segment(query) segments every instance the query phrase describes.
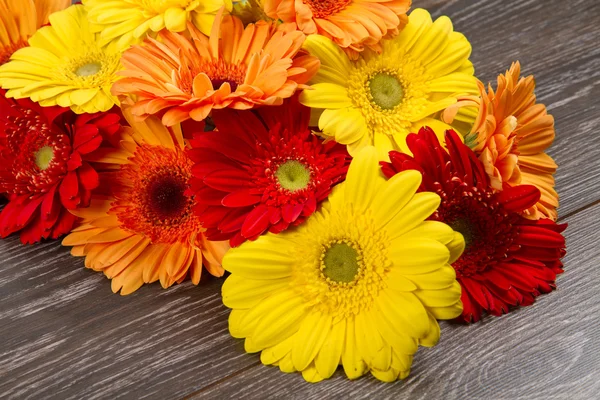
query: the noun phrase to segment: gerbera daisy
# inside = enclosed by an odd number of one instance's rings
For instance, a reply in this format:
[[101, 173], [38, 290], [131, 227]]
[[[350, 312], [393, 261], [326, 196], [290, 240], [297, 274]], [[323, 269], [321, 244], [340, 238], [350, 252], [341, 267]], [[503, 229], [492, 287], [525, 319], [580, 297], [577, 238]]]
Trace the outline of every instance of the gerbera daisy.
[[99, 147], [104, 136], [110, 136], [120, 128], [119, 115], [110, 113], [77, 116], [67, 108], [53, 107], [41, 107], [28, 99], [16, 100], [5, 99], [0, 89], [0, 186], [0, 193], [4, 193], [9, 201], [0, 214], [0, 236], [4, 237], [19, 231], [22, 243], [33, 243], [45, 238], [56, 238], [68, 232], [73, 228], [76, 218], [66, 210], [85, 207], [90, 203], [91, 190], [98, 186], [98, 175], [86, 159], [87, 155]]
[[309, 36], [304, 47], [320, 59], [322, 65], [312, 82], [311, 90], [303, 90], [299, 101], [310, 107], [323, 110], [318, 122], [324, 136], [346, 145], [351, 155], [364, 146], [375, 145], [382, 159], [387, 158], [388, 151], [393, 149], [408, 150], [405, 143], [406, 136], [424, 125], [431, 125], [443, 131], [447, 126], [440, 121], [430, 118], [456, 101], [455, 93], [477, 93], [477, 85], [473, 67], [468, 58], [472, 47], [463, 35], [454, 31], [449, 17], [440, 17], [433, 23], [427, 10], [417, 9], [410, 14], [408, 25], [395, 39], [382, 42], [383, 51], [380, 55], [368, 50], [362, 53], [357, 61], [352, 61], [329, 39], [316, 35]]
[[441, 205], [431, 218], [448, 224], [463, 235], [467, 247], [461, 257], [452, 264], [462, 288], [463, 320], [467, 322], [480, 320], [483, 310], [495, 316], [506, 313], [514, 306], [532, 304], [538, 295], [549, 292], [554, 288], [556, 275], [562, 272], [561, 258], [565, 255], [565, 241], [561, 233], [567, 225], [558, 225], [548, 219], [533, 221], [519, 215], [538, 201], [541, 192], [532, 185], [519, 185], [497, 192], [489, 186], [489, 179], [481, 162], [453, 131], [446, 132], [446, 151], [431, 129], [422, 129], [419, 134], [409, 135], [407, 142], [414, 157], [397, 152], [390, 152], [391, 163], [383, 163], [384, 174], [392, 179], [399, 172], [415, 169], [423, 173], [423, 183], [420, 190], [437, 192], [442, 199]]
[[286, 23], [292, 23], [306, 34], [319, 34], [331, 39], [339, 46], [345, 49], [351, 58], [356, 59], [359, 53], [367, 47], [376, 51], [382, 51], [379, 43], [384, 37], [389, 38], [397, 35], [399, 31], [406, 25], [408, 19], [406, 15], [411, 5], [411, 0], [267, 0], [262, 0], [263, 7], [267, 15], [274, 19], [278, 19]]
[[481, 97], [468, 96], [444, 113], [444, 118], [451, 123], [459, 108], [476, 106], [479, 113], [470, 133], [471, 145], [484, 165], [486, 172], [490, 177], [492, 187], [499, 190], [506, 186], [513, 186], [521, 184], [535, 185], [541, 192], [540, 201], [522, 212], [530, 219], [548, 218], [557, 220], [558, 195], [554, 189], [554, 176], [557, 166], [553, 159], [545, 152], [552, 143], [555, 136], [553, 117], [547, 113], [546, 107], [542, 104], [536, 104], [534, 76], [520, 77], [520, 63], [512, 63], [511, 69], [498, 77], [497, 89], [495, 93], [490, 84], [488, 91], [480, 84]]
[[280, 105], [284, 99], [292, 96], [297, 88], [301, 87], [318, 70], [319, 62], [315, 57], [298, 54], [305, 38], [301, 32], [276, 29], [275, 25], [262, 21], [244, 27], [238, 18], [226, 15], [222, 19], [218, 16], [209, 38], [190, 25], [191, 38], [164, 30], [159, 33], [159, 41], [149, 38], [145, 41], [144, 46], [135, 46], [123, 54], [123, 63], [126, 69], [119, 74], [125, 77], [114, 85], [112, 93], [123, 96], [132, 95], [136, 102], [132, 110], [135, 115], [143, 117], [159, 113], [163, 115], [163, 123], [169, 126], [191, 118], [197, 121], [205, 119], [213, 109], [229, 108], [248, 109], [258, 105]]
[[191, 189], [198, 199], [197, 213], [206, 230], [206, 236], [210, 239], [230, 239], [231, 246], [236, 246], [248, 239], [253, 240], [266, 231], [278, 233], [293, 225], [299, 225], [316, 210], [318, 203], [327, 198], [333, 185], [344, 179], [350, 159], [345, 147], [333, 142], [324, 143], [309, 131], [310, 109], [299, 104], [296, 96], [281, 107], [268, 107], [253, 111], [222, 110], [214, 113], [213, 118], [218, 131], [199, 134], [191, 143], [193, 148], [189, 153], [191, 159], [196, 162]]
[[41, 26], [47, 23], [49, 15], [56, 11], [66, 8], [71, 4], [71, 0], [0, 0], [0, 65], [6, 63], [14, 52], [19, 49], [28, 45], [27, 41]]
[[[376, 149], [367, 146], [351, 162], [346, 181], [337, 186], [322, 207], [295, 229], [278, 234], [269, 233], [230, 251], [223, 260], [224, 268], [231, 272], [222, 289], [224, 304], [233, 309], [229, 318], [229, 328], [233, 337], [245, 339], [246, 352], [260, 352], [262, 363], [278, 365], [283, 372], [300, 371], [307, 381], [316, 382], [330, 377], [340, 363], [351, 380], [370, 371], [378, 380], [391, 381], [407, 376], [418, 345], [434, 346], [440, 335], [437, 319], [456, 318], [461, 313], [460, 289], [450, 264], [460, 253], [461, 236], [447, 225], [436, 221], [425, 221], [438, 207], [441, 199], [433, 193], [415, 193], [421, 182], [420, 173], [406, 171], [386, 182], [378, 167]], [[446, 245], [453, 242], [457, 245], [450, 251]]]
[[93, 25], [93, 29], [99, 32], [102, 44], [117, 40], [119, 46], [128, 46], [143, 39], [148, 32], [157, 32], [164, 29], [174, 32], [181, 32], [186, 30], [188, 20], [204, 33], [209, 34], [216, 15], [224, 5], [229, 12], [232, 8], [232, 0], [113, 0], [109, 1], [103, 0], [82, 0], [88, 12], [89, 18]]
[[118, 79], [115, 73], [120, 67], [121, 52], [114, 46], [101, 46], [98, 42], [98, 35], [91, 32], [86, 13], [82, 5], [74, 5], [62, 11], [52, 14], [49, 18], [51, 26], [41, 27], [29, 40], [29, 46], [18, 50], [12, 55], [11, 60], [0, 67], [0, 86], [8, 90], [6, 96], [12, 98], [23, 98], [28, 97], [44, 106], [54, 106], [69, 107], [77, 114], [111, 110], [118, 100], [110, 94], [111, 85]]
[[196, 205], [196, 197], [185, 195], [192, 173], [192, 162], [185, 154], [183, 137], [179, 126], [168, 129], [155, 118], [149, 118], [142, 122], [136, 122], [125, 108], [124, 112], [132, 128], [123, 131], [119, 148], [102, 148], [94, 153], [94, 161], [105, 165], [107, 172], [100, 172], [101, 187], [93, 193], [90, 208], [78, 209], [72, 212], [83, 219], [82, 224], [63, 240], [64, 246], [73, 246], [71, 253], [75, 256], [85, 256], [86, 267], [103, 272], [112, 282], [112, 290], [126, 296], [136, 290], [144, 283], [159, 281], [164, 288], [183, 281], [188, 274], [194, 284], [199, 284], [203, 265], [213, 276], [223, 276], [223, 271], [220, 262], [229, 245], [225, 242], [211, 242], [206, 240], [199, 219], [193, 215], [192, 210]]

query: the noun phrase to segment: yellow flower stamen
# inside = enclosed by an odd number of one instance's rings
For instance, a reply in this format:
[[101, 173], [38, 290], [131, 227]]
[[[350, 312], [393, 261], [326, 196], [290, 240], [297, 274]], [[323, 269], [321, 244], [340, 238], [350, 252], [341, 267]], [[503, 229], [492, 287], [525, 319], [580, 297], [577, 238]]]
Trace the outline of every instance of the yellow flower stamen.
[[389, 136], [399, 133], [408, 134], [413, 121], [422, 113], [428, 103], [429, 79], [424, 68], [407, 54], [398, 54], [398, 52], [393, 52], [368, 60], [361, 59], [353, 63], [353, 70], [349, 80], [348, 95], [353, 104], [360, 110], [366, 121], [367, 125], [371, 127], [374, 134], [384, 134]]
[[[341, 319], [350, 317], [370, 308], [378, 294], [384, 287], [383, 279], [391, 264], [386, 255], [386, 250], [389, 243], [385, 230], [375, 230], [372, 216], [368, 213], [358, 216], [349, 208], [330, 214], [324, 214], [325, 221], [309, 223], [306, 229], [302, 231], [298, 242], [303, 245], [296, 247], [295, 258], [302, 261], [298, 262], [295, 277], [296, 284], [294, 286], [304, 298], [322, 312]], [[350, 219], [353, 224], [347, 224]]]

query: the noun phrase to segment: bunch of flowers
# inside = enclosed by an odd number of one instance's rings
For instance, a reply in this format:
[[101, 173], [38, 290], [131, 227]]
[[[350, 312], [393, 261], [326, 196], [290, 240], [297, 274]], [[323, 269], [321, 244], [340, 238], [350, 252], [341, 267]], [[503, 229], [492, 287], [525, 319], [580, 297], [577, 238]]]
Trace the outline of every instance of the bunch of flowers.
[[558, 199], [553, 183], [557, 166], [546, 151], [554, 139], [554, 120], [536, 100], [533, 76], [521, 77], [519, 62], [498, 78], [496, 88], [484, 86], [474, 75], [470, 43], [445, 16], [434, 20], [423, 8], [409, 12], [411, 0], [281, 0], [109, 1], [85, 0], [76, 6], [64, 1], [0, 0], [0, 192], [7, 202], [0, 214], [0, 237], [18, 233], [25, 245], [59, 237], [91, 270], [102, 271], [112, 282], [112, 291], [125, 295], [157, 280], [165, 288], [188, 279], [199, 285], [203, 270], [216, 277], [228, 275], [222, 287], [223, 303], [230, 308], [229, 325], [231, 336], [245, 339], [245, 350], [285, 372], [299, 372], [310, 383], [330, 378], [340, 364], [350, 380], [368, 373], [385, 382], [407, 377], [418, 346], [434, 346], [440, 337], [439, 319], [473, 323], [486, 314], [498, 316], [534, 303], [537, 296], [552, 291], [565, 254], [564, 225], [556, 224]]

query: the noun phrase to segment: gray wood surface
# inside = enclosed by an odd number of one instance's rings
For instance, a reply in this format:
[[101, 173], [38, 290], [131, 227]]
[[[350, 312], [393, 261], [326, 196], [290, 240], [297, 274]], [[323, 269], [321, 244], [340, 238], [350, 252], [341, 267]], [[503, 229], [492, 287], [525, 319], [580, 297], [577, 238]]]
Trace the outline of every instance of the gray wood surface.
[[561, 197], [561, 219], [571, 224], [567, 232], [568, 252], [564, 274], [558, 278], [559, 290], [541, 297], [537, 304], [500, 318], [485, 318], [481, 323], [467, 327], [443, 323], [441, 343], [435, 348], [418, 350], [410, 377], [404, 381], [386, 385], [366, 376], [350, 383], [338, 372], [332, 380], [315, 385], [304, 382], [299, 375], [284, 375], [276, 368], [261, 366], [257, 355], [245, 355], [242, 342], [227, 336], [227, 309], [219, 302], [220, 280], [208, 279], [198, 288], [188, 283], [165, 290], [152, 284], [125, 298], [111, 294], [109, 281], [99, 274], [86, 270], [81, 260], [73, 258], [56, 241], [32, 247], [21, 247], [15, 237], [0, 241], [0, 398], [57, 398], [61, 399], [130, 398], [299, 398], [498, 399], [600, 399], [600, 342], [599, 249], [596, 243], [600, 237], [600, 113], [600, 0], [521, 0], [414, 0], [414, 7], [426, 7], [436, 15], [447, 14], [453, 19], [456, 29], [465, 33], [473, 44], [473, 59], [480, 79], [492, 80], [518, 58], [525, 74], [536, 74], [538, 97], [556, 118], [557, 138], [551, 152], [560, 165], [556, 183]]

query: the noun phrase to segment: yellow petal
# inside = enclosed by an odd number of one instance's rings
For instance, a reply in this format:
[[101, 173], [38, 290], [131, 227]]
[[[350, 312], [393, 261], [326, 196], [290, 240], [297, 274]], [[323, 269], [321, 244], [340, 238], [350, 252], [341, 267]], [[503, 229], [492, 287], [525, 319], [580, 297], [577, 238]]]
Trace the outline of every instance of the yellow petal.
[[295, 338], [294, 345], [292, 349], [292, 358], [295, 368], [300, 371], [304, 370], [315, 358], [328, 335], [331, 330], [332, 318], [333, 317], [312, 311], [304, 320]]
[[344, 186], [344, 200], [346, 204], [352, 204], [356, 213], [360, 213], [369, 207], [378, 192], [381, 185], [386, 182], [380, 170], [376, 151], [374, 147], [366, 147], [358, 153], [352, 161], [349, 168]]
[[439, 206], [441, 200], [438, 195], [430, 192], [422, 192], [414, 195], [414, 196], [407, 205], [403, 208], [402, 212], [397, 215], [390, 221], [386, 227], [391, 239], [395, 239], [418, 226], [434, 212]]
[[327, 379], [333, 375], [341, 361], [342, 352], [344, 347], [344, 343], [346, 326], [345, 321], [341, 321], [333, 325], [329, 334], [315, 359], [315, 366], [321, 377]]
[[384, 190], [378, 193], [373, 201], [373, 207], [374, 212], [373, 217], [376, 224], [375, 229], [378, 230], [382, 228], [393, 218], [398, 214], [405, 211], [403, 209], [406, 205], [413, 197], [420, 185], [422, 180], [422, 174], [415, 170], [408, 170], [399, 173], [390, 178], [383, 186]]
[[304, 105], [312, 108], [333, 109], [339, 109], [353, 106], [352, 102], [348, 96], [347, 89], [339, 85], [331, 83], [319, 83], [313, 85], [309, 88], [302, 91], [300, 95], [300, 102]]
[[187, 17], [187, 13], [184, 9], [177, 7], [171, 7], [166, 10], [164, 14], [165, 26], [169, 31], [176, 32], [180, 32], [186, 30]]

